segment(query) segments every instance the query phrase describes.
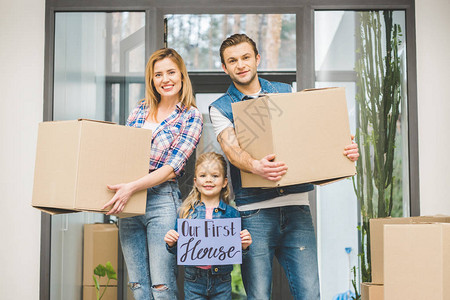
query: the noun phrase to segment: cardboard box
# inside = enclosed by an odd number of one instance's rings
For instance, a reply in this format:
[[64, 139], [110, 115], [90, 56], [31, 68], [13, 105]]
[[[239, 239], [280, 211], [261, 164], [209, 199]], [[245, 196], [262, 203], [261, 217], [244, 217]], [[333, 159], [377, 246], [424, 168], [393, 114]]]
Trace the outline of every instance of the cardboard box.
[[276, 154], [275, 161], [284, 161], [288, 167], [287, 173], [277, 182], [270, 181], [253, 174], [241, 172], [242, 182], [243, 187], [270, 187], [283, 186], [304, 183], [324, 184], [351, 176], [356, 174], [355, 165], [343, 155], [344, 147], [352, 143], [344, 88], [327, 88], [321, 89], [305, 90], [297, 93], [277, 94], [269, 94], [258, 99], [248, 100], [232, 104], [236, 133], [240, 146], [256, 159], [260, 159], [269, 154]]
[[376, 284], [364, 282], [362, 283], [361, 284], [361, 300], [383, 300], [384, 298], [384, 290], [383, 285]]
[[[83, 300], [96, 300], [96, 292], [94, 286], [83, 286]], [[108, 286], [102, 300], [117, 300], [117, 287], [115, 286]], [[100, 287], [100, 292], [103, 292], [104, 286]]]
[[[35, 171], [32, 206], [52, 214], [84, 211], [105, 212], [100, 208], [113, 197], [114, 193], [107, 189], [107, 183], [111, 185], [136, 180], [148, 173], [151, 144], [151, 131], [117, 125], [110, 123], [79, 119], [81, 120], [67, 121], [45, 122], [39, 124]], [[145, 213], [146, 197], [146, 190], [133, 194], [120, 217], [137, 215]]]
[[377, 284], [384, 284], [384, 245], [385, 241], [384, 236], [384, 225], [389, 224], [401, 224], [424, 223], [429, 222], [450, 223], [450, 216], [441, 216], [422, 216], [418, 217], [396, 218], [379, 218], [370, 220], [371, 261], [372, 279], [372, 283]]
[[[114, 224], [84, 224], [83, 265], [83, 285], [95, 285], [93, 278], [93, 271], [99, 264], [106, 265], [107, 262], [110, 261], [115, 271], [118, 272], [118, 250], [119, 244], [118, 239], [118, 227]], [[99, 284], [104, 286], [107, 282], [107, 276], [100, 278]], [[117, 281], [111, 280], [109, 284], [115, 286], [117, 285]]]
[[397, 300], [401, 299], [416, 300], [422, 300], [426, 299], [439, 300], [450, 299], [450, 224], [446, 223], [435, 223], [433, 224], [419, 224], [385, 225], [384, 230], [385, 239], [384, 248], [384, 258], [385, 300]]

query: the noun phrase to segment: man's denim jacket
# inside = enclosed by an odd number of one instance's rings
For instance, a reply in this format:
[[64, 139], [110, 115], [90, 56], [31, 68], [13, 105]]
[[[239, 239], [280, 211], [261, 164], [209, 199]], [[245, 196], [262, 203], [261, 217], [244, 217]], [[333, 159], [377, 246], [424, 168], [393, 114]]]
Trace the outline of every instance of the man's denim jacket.
[[[239, 212], [234, 208], [224, 202], [220, 200], [218, 207], [214, 209], [212, 216], [213, 219], [224, 218], [240, 218]], [[203, 202], [196, 205], [194, 211], [191, 210], [189, 213], [189, 218], [194, 219], [205, 219], [206, 213], [206, 208]], [[223, 274], [230, 273], [233, 269], [233, 265], [214, 265], [210, 267], [213, 274]], [[177, 253], [177, 245], [170, 247], [166, 243], [166, 247], [170, 253], [175, 254]], [[249, 249], [248, 247], [246, 250], [242, 250], [244, 255]], [[175, 225], [175, 231], [177, 231], [177, 222]]]
[[[275, 198], [282, 195], [305, 192], [313, 190], [314, 188], [312, 184], [299, 184], [281, 187], [271, 188], [242, 188], [240, 170], [230, 163], [230, 173], [235, 199], [237, 206], [263, 201]], [[214, 107], [218, 110], [234, 124], [232, 108], [231, 104], [234, 103], [247, 100], [246, 95], [242, 94], [232, 82], [225, 94], [211, 104], [210, 107]], [[270, 82], [259, 77], [259, 81], [261, 86], [261, 94], [276, 93], [291, 93], [291, 86], [287, 84], [278, 82]]]

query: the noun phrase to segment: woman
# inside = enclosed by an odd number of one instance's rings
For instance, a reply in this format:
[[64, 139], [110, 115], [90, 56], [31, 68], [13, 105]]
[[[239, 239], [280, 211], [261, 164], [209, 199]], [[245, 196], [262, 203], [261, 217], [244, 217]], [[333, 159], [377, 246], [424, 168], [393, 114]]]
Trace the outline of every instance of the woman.
[[178, 209], [181, 203], [179, 188], [176, 179], [182, 175], [184, 167], [188, 158], [192, 153], [200, 139], [203, 124], [201, 114], [196, 107], [191, 84], [184, 62], [180, 56], [174, 49], [164, 48], [153, 53], [147, 64], [145, 77], [146, 83], [146, 97], [130, 115], [127, 121], [127, 126], [150, 129], [153, 131], [149, 174], [135, 181], [107, 187], [115, 191], [115, 195], [104, 207], [113, 206], [107, 214], [116, 214], [121, 212], [132, 194], [137, 191], [147, 189], [147, 203], [145, 215], [121, 219], [119, 221], [119, 235], [130, 281], [129, 285], [134, 295], [135, 300], [150, 299], [177, 299], [176, 272], [176, 262], [175, 257], [166, 251], [164, 237], [167, 231], [171, 229], [176, 221]]

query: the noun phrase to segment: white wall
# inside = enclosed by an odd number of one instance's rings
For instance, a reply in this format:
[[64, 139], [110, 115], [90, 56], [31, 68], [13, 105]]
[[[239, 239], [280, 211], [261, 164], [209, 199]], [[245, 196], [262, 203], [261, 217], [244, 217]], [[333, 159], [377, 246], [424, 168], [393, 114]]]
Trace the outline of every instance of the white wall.
[[421, 215], [440, 214], [450, 214], [450, 97], [450, 57], [449, 53], [450, 45], [450, 2], [446, 0], [416, 0], [416, 26], [417, 48], [418, 114], [419, 136], [419, 158]]
[[0, 190], [0, 235], [1, 239], [0, 256], [0, 266], [2, 271], [0, 277], [0, 299], [39, 299], [40, 231], [40, 213], [30, 206], [33, 180], [33, 175], [38, 122], [42, 120], [43, 98], [44, 34], [44, 16], [45, 0], [21, 0], [7, 1], [1, 0], [0, 5]]

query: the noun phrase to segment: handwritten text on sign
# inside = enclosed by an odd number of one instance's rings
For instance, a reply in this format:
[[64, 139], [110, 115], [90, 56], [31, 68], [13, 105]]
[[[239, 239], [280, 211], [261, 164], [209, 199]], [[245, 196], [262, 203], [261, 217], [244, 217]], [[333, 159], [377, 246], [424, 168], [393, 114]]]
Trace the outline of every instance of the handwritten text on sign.
[[179, 238], [177, 244], [177, 261], [179, 265], [193, 265], [197, 266], [206, 265], [217, 265], [242, 264], [242, 250], [240, 234], [241, 228], [241, 218], [224, 218], [222, 219], [178, 219], [178, 228]]

